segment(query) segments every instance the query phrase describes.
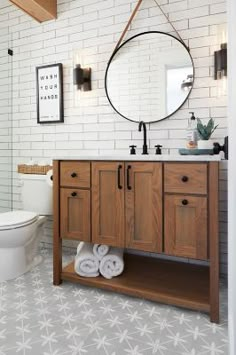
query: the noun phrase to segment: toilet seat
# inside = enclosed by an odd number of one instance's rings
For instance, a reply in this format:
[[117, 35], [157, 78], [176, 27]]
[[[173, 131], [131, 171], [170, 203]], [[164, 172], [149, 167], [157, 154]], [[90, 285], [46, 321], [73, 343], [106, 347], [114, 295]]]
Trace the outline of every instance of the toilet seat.
[[15, 211], [5, 212], [0, 214], [0, 231], [2, 230], [6, 230], [18, 228], [32, 223], [36, 221], [38, 217], [38, 213], [26, 211], [22, 211], [18, 210], [20, 211]]

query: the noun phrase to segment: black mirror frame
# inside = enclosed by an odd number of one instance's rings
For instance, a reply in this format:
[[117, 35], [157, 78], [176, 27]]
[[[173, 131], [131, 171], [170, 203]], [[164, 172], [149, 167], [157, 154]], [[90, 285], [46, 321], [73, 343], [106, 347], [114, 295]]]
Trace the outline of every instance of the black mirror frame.
[[177, 109], [167, 116], [158, 120], [154, 121], [144, 122], [147, 124], [159, 122], [170, 117], [176, 113], [185, 103], [188, 99], [192, 90], [194, 84], [195, 78], [195, 71], [194, 62], [192, 56], [191, 56], [189, 47], [187, 47], [185, 43], [176, 37], [168, 33], [167, 33], [160, 31], [147, 31], [138, 34], [131, 37], [120, 45], [112, 54], [108, 62], [105, 74], [105, 80], [104, 78], [105, 84], [105, 92], [108, 100], [113, 109], [121, 116], [126, 119], [132, 122], [138, 123], [139, 121], [134, 120], [125, 116], [116, 109], [114, 105], [113, 105], [108, 93], [107, 85], [107, 81], [108, 71], [112, 61], [117, 52], [124, 46], [129, 42], [135, 38], [149, 33], [154, 33], [163, 34], [175, 39], [176, 40], [180, 43], [181, 43], [188, 53], [190, 57], [192, 63], [193, 71], [193, 84], [188, 94], [185, 99], [182, 103]]

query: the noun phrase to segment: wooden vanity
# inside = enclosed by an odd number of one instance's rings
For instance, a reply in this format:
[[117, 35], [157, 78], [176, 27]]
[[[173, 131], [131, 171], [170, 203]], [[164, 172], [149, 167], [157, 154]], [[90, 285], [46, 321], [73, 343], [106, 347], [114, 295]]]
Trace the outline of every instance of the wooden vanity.
[[[211, 321], [219, 323], [219, 251], [218, 228], [218, 161], [213, 158], [186, 160], [182, 157], [179, 161], [161, 160], [151, 161], [151, 157], [146, 161], [136, 160], [131, 156], [119, 161], [99, 158], [74, 160], [55, 160], [53, 167], [54, 197], [54, 285], [58, 285], [65, 280], [119, 292], [160, 302], [202, 311], [209, 312]], [[163, 260], [162, 258], [125, 254], [125, 272], [120, 276], [109, 281], [103, 277], [91, 278], [83, 278], [76, 274], [72, 263], [62, 269], [62, 239], [68, 239], [103, 244], [160, 254], [190, 259], [208, 261], [203, 265], [197, 265], [188, 262]]]

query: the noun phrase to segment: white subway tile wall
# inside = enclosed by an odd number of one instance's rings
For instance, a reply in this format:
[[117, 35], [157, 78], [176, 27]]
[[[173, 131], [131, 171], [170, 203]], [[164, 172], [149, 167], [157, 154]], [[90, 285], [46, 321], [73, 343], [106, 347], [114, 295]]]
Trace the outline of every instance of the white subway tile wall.
[[[58, 0], [58, 19], [41, 24], [38, 23], [6, 0], [0, 2], [0, 44], [6, 43], [6, 37], [9, 33], [14, 51], [13, 66], [10, 74], [12, 79], [13, 161], [13, 198], [14, 208], [21, 208], [21, 200], [16, 169], [17, 164], [26, 162], [31, 158], [47, 162], [53, 158], [61, 156], [78, 157], [81, 153], [95, 154], [128, 153], [130, 143], [136, 144], [140, 154], [142, 145], [142, 134], [137, 131], [137, 124], [128, 121], [117, 115], [107, 101], [104, 88], [104, 75], [108, 60], [137, 1], [133, 0]], [[188, 101], [177, 113], [168, 119], [148, 126], [148, 143], [150, 152], [154, 153], [154, 144], [163, 144], [163, 153], [176, 153], [179, 147], [185, 147], [185, 130], [190, 111], [195, 111], [196, 116], [206, 120], [213, 117], [219, 126], [212, 139], [223, 143], [223, 138], [227, 133], [227, 122], [226, 97], [218, 97], [218, 82], [213, 80], [213, 52], [219, 48], [217, 32], [219, 25], [226, 23], [226, 0], [161, 0], [159, 2], [189, 47], [194, 60], [196, 77], [193, 90]], [[50, 124], [38, 125], [36, 121], [36, 99], [35, 66], [63, 62], [64, 72], [64, 94], [65, 120], [64, 124]], [[127, 37], [148, 30], [159, 30], [174, 34], [171, 28], [153, 0], [145, 0], [132, 25]], [[227, 162], [222, 162], [220, 170], [220, 229], [221, 269], [222, 273], [227, 273]], [[77, 93], [73, 85], [72, 73], [75, 52], [83, 57], [83, 65], [92, 67], [92, 91]], [[9, 122], [7, 109], [4, 108], [4, 95], [1, 93], [0, 123], [1, 133], [0, 155], [5, 157], [1, 159], [0, 174], [4, 176], [9, 144], [8, 137]], [[52, 242], [52, 222], [48, 221], [44, 243], [50, 246]], [[6, 68], [5, 58], [0, 57], [1, 86], [8, 80], [4, 75]], [[0, 200], [3, 201], [6, 190], [0, 186]]]
[[0, 137], [1, 135], [0, 142], [0, 212], [5, 212], [10, 210], [12, 201], [11, 195], [12, 189], [12, 182], [11, 178], [12, 168], [12, 157], [11, 153], [12, 137], [11, 104], [11, 79], [10, 75], [11, 65], [11, 58], [8, 54], [9, 43], [10, 39], [8, 27], [4, 26], [2, 20], [4, 23], [7, 16], [7, 14], [2, 14], [0, 11], [0, 31], [1, 35], [0, 42]]

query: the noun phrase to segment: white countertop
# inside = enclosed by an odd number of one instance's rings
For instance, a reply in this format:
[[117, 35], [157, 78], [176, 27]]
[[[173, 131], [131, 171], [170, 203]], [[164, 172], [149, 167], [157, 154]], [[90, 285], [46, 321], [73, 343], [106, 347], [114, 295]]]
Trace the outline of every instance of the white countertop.
[[101, 161], [195, 161], [193, 162], [204, 161], [206, 162], [211, 161], [221, 161], [222, 157], [219, 155], [164, 155], [166, 154], [160, 155], [155, 155], [152, 154], [148, 155], [79, 155], [75, 157], [58, 157], [53, 159], [56, 160], [78, 160]]

